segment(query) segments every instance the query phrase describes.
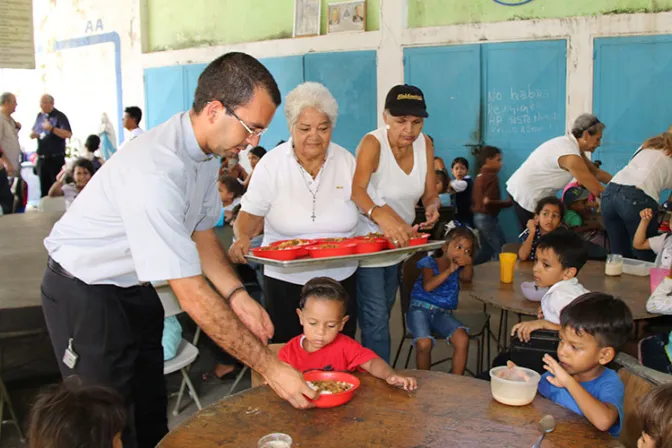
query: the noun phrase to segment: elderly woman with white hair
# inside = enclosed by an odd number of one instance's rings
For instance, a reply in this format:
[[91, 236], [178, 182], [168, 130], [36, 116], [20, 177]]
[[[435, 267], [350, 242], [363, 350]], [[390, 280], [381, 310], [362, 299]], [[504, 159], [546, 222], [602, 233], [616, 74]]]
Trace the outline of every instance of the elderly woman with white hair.
[[[258, 163], [247, 191], [241, 202], [241, 209], [233, 228], [237, 239], [230, 249], [230, 256], [235, 262], [243, 263], [250, 247], [250, 239], [264, 229], [264, 246], [279, 240], [354, 236], [359, 213], [351, 197], [352, 178], [355, 170], [355, 158], [350, 152], [330, 140], [338, 116], [338, 104], [329, 91], [320, 83], [306, 82], [295, 88], [286, 98], [285, 112], [291, 139], [266, 154]], [[340, 282], [349, 294], [348, 312], [349, 318], [342, 332], [351, 337], [355, 336], [357, 315], [355, 274], [357, 261], [345, 263], [336, 267], [292, 270], [268, 266], [264, 267], [264, 292], [267, 309], [275, 328], [274, 343], [285, 342], [303, 332], [296, 312], [302, 287], [310, 279], [320, 276], [328, 276]]]

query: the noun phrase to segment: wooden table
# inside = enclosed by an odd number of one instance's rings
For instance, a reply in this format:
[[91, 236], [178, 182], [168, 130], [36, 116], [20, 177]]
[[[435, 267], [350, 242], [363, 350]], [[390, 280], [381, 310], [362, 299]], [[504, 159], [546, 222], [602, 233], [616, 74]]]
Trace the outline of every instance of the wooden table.
[[[517, 262], [513, 284], [504, 284], [500, 282], [500, 267], [498, 262], [488, 262], [474, 268], [474, 282], [461, 287], [462, 291], [468, 292], [473, 298], [488, 304], [524, 315], [536, 315], [540, 303], [528, 300], [524, 297], [520, 286], [522, 282], [533, 281], [533, 262]], [[646, 302], [650, 294], [650, 288], [649, 277], [641, 277], [624, 274], [618, 277], [609, 277], [604, 274], [605, 262], [588, 261], [578, 275], [579, 280], [588, 291], [599, 291], [613, 295], [623, 300], [629, 307], [635, 320], [652, 318], [657, 316], [646, 311]]]
[[[484, 303], [501, 309], [499, 335], [495, 338], [502, 349], [506, 347], [506, 330], [508, 326], [508, 312], [512, 311], [520, 315], [536, 316], [540, 302], [531, 301], [525, 298], [521, 289], [521, 282], [533, 281], [533, 275], [532, 270], [534, 262], [517, 262], [513, 284], [503, 284], [500, 280], [500, 263], [493, 261], [474, 267], [474, 281], [470, 284], [462, 285], [461, 289], [472, 297]], [[649, 276], [643, 277], [624, 274], [618, 277], [609, 277], [604, 274], [605, 263], [597, 261], [588, 261], [579, 273], [578, 277], [583, 286], [590, 291], [599, 291], [613, 295], [623, 300], [629, 307], [635, 320], [647, 319], [659, 316], [646, 311], [646, 302], [650, 294]]]
[[63, 214], [30, 212], [23, 214], [14, 214], [0, 217], [0, 250], [4, 259], [0, 284], [0, 310], [33, 307], [41, 307], [40, 286], [47, 263], [48, 255], [43, 243], [44, 238], [49, 234], [54, 224]]
[[489, 382], [437, 372], [411, 371], [419, 380], [419, 390], [411, 396], [405, 391], [393, 388], [367, 374], [357, 374], [363, 383], [351, 402], [338, 408], [328, 409], [296, 410], [276, 396], [267, 386], [254, 388], [242, 393], [224, 399], [202, 410], [168, 434], [157, 447], [164, 448], [256, 447], [258, 439], [271, 432], [284, 432], [294, 439], [293, 448], [337, 447], [341, 448], [412, 447], [528, 447], [533, 445], [539, 434], [536, 423], [546, 414], [552, 414], [558, 423], [557, 429], [546, 437], [542, 447], [622, 447], [610, 434], [598, 431], [585, 419], [539, 396], [529, 406], [511, 408], [492, 400]]

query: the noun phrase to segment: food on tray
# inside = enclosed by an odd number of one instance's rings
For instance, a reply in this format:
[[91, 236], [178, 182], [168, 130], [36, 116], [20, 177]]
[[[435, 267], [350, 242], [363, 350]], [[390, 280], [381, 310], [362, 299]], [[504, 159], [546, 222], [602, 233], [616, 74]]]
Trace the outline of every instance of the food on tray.
[[340, 237], [336, 238], [323, 238], [318, 241], [322, 242], [343, 242], [347, 240], [348, 239], [343, 237]]
[[310, 243], [310, 240], [295, 239], [294, 240], [290, 240], [282, 242], [273, 246], [276, 248], [291, 248], [297, 246], [305, 245]]
[[321, 244], [316, 246], [315, 247], [315, 248], [320, 249], [336, 249], [342, 247], [336, 244]]
[[308, 381], [308, 385], [314, 390], [318, 391], [322, 394], [333, 394], [345, 392], [351, 389], [353, 385], [349, 383], [341, 381], [327, 380], [321, 380], [319, 381]]
[[384, 236], [384, 234], [379, 232], [372, 232], [365, 235], [360, 238], [371, 239], [383, 238]]
[[258, 248], [260, 252], [261, 251], [276, 251], [283, 250], [294, 249], [294, 247], [289, 247], [281, 245], [277, 245], [279, 246], [267, 246]]

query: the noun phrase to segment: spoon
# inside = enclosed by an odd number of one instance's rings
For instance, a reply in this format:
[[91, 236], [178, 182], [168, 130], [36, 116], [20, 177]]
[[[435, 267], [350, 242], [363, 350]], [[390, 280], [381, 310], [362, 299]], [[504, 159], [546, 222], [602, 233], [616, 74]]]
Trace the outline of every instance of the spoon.
[[554, 430], [556, 426], [556, 422], [553, 416], [549, 415], [546, 415], [538, 422], [539, 428], [542, 433], [535, 444], [534, 444], [532, 448], [541, 448], [541, 444], [546, 434], [550, 433]]

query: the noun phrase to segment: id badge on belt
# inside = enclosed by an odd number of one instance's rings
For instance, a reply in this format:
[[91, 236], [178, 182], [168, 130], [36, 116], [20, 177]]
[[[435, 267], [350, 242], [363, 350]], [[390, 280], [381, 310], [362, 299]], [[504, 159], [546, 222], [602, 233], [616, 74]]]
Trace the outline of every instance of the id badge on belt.
[[65, 350], [62, 361], [68, 368], [73, 369], [76, 365], [78, 361], [79, 355], [74, 351], [73, 346], [73, 338], [69, 338], [68, 346]]

